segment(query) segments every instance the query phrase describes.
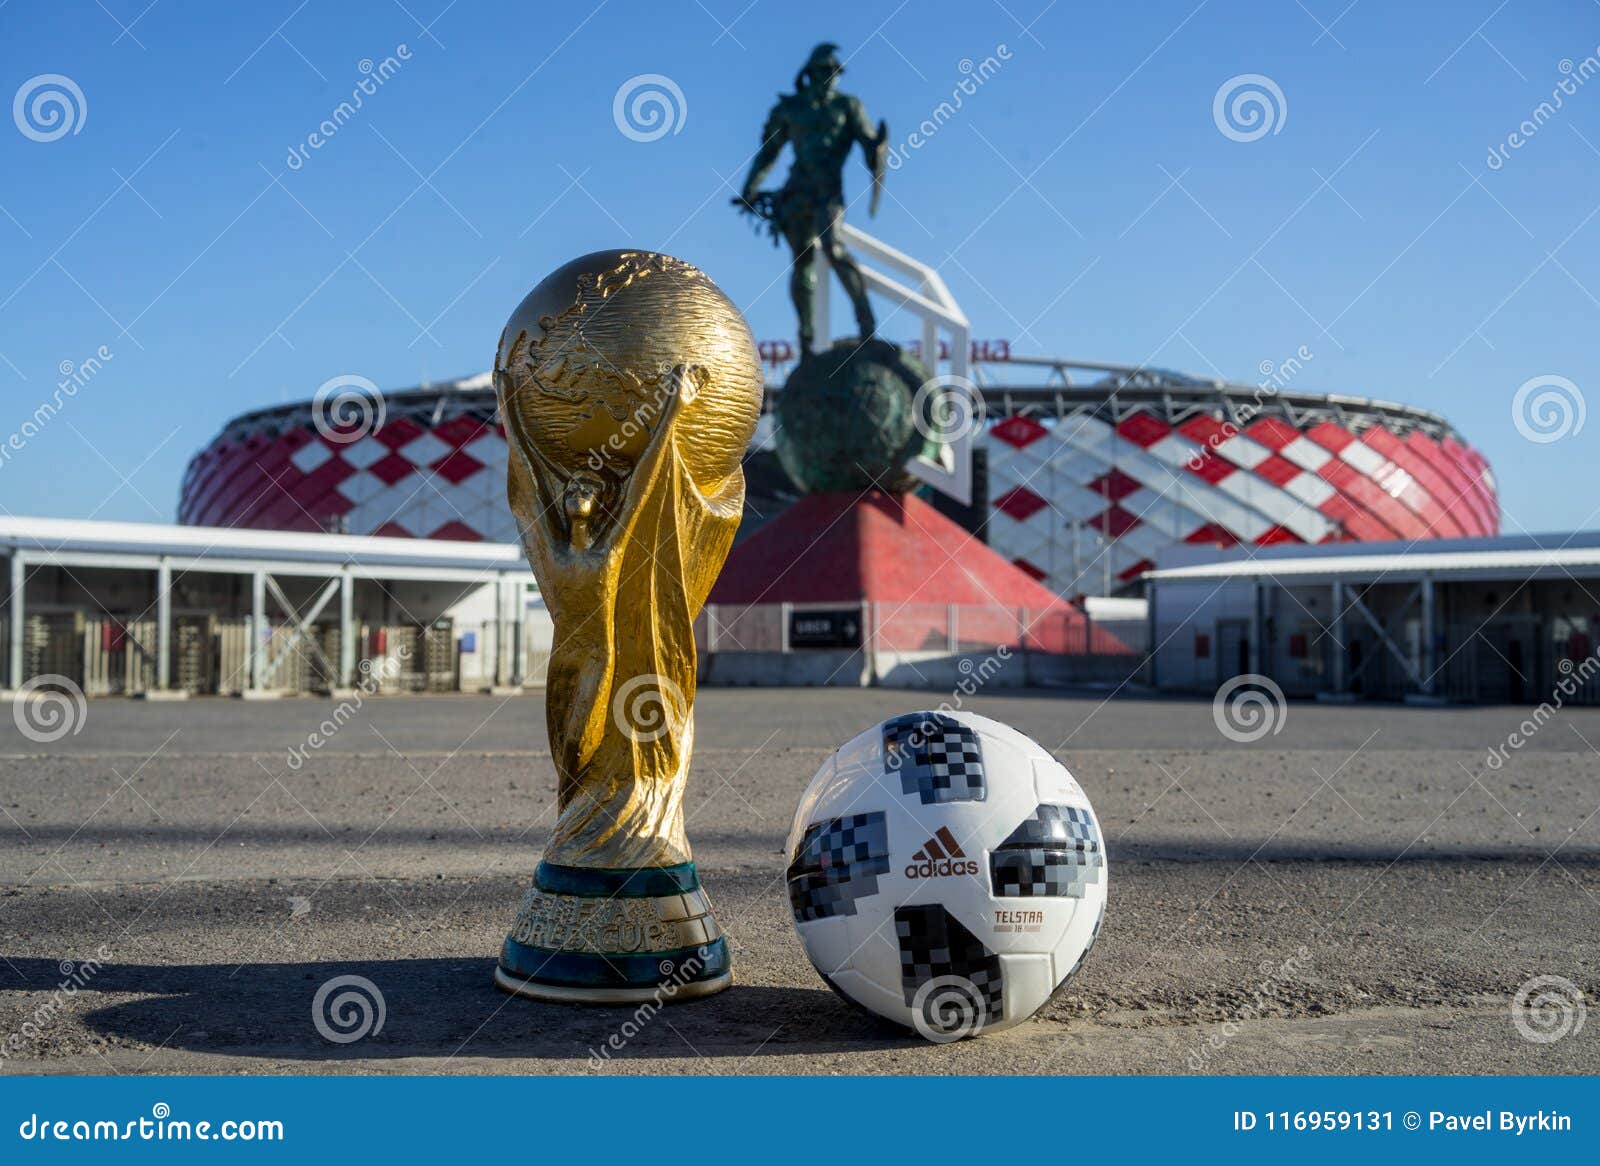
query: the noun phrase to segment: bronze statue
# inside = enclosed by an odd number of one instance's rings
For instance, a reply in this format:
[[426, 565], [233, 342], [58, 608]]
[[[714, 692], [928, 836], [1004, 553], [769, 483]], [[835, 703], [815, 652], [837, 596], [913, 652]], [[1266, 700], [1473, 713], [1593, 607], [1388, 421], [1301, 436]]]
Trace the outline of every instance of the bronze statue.
[[[887, 162], [888, 131], [885, 121], [873, 129], [860, 99], [836, 90], [837, 79], [844, 69], [834, 44], [818, 45], [796, 78], [795, 93], [782, 95], [767, 117], [762, 140], [736, 206], [766, 221], [775, 240], [780, 234], [793, 253], [789, 290], [799, 319], [799, 343], [802, 356], [811, 351], [814, 331], [812, 292], [816, 283], [814, 249], [821, 245], [851, 301], [862, 340], [875, 334], [875, 322], [861, 270], [835, 230], [844, 213], [842, 170], [852, 147], [859, 142], [874, 180], [869, 213], [876, 214]], [[777, 160], [785, 142], [794, 148], [794, 161], [785, 185], [773, 192], [758, 187]]]
[[702, 272], [681, 260], [647, 251], [607, 251], [574, 260], [544, 279], [514, 312], [501, 338], [494, 379], [510, 448], [507, 495], [555, 629], [546, 689], [547, 728], [558, 779], [559, 815], [549, 844], [503, 949], [495, 981], [506, 991], [547, 999], [608, 1003], [706, 995], [731, 982], [727, 949], [698, 878], [684, 829], [682, 802], [692, 749], [696, 659], [693, 624], [731, 546], [743, 510], [742, 462], [761, 410], [762, 378], [754, 341], [740, 312]]

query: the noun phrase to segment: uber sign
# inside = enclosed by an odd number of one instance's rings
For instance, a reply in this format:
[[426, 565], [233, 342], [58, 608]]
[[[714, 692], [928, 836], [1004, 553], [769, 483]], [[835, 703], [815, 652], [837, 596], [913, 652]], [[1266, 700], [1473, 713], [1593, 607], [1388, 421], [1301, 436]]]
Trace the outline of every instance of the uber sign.
[[861, 647], [861, 613], [859, 607], [850, 609], [791, 611], [789, 622], [789, 645], [791, 649], [852, 649]]

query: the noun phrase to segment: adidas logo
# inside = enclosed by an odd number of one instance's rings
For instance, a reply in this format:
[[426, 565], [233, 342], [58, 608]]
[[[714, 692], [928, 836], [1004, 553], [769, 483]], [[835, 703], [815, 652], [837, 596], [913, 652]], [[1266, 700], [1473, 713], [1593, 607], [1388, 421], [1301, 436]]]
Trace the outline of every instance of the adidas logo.
[[903, 870], [906, 878], [918, 878], [976, 875], [978, 871], [977, 863], [967, 858], [959, 843], [947, 827], [942, 827], [913, 855], [912, 862]]

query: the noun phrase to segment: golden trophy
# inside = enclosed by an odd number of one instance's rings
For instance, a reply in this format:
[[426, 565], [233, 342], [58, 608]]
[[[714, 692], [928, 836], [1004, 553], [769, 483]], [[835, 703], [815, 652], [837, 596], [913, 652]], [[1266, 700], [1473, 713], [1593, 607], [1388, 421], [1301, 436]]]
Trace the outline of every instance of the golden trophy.
[[763, 384], [754, 338], [738, 309], [701, 271], [679, 259], [644, 251], [603, 251], [567, 263], [538, 284], [511, 316], [497, 350], [494, 379], [509, 444], [508, 495], [530, 563], [555, 624], [546, 691], [547, 729], [558, 777], [559, 820], [504, 945], [494, 980], [505, 991], [546, 1000], [617, 1003], [709, 996], [732, 982], [728, 951], [698, 877], [685, 833], [682, 806], [692, 747], [696, 660], [693, 624], [731, 547], [745, 496], [741, 463], [760, 413]]

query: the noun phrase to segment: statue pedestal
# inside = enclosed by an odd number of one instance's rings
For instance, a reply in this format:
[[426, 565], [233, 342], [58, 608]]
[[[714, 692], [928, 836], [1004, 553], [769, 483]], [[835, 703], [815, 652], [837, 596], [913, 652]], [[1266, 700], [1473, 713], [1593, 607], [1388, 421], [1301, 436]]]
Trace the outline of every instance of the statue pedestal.
[[802, 490], [815, 493], [904, 488], [914, 483], [904, 466], [929, 446], [929, 421], [918, 412], [927, 408], [928, 394], [921, 391], [931, 376], [914, 357], [884, 340], [851, 338], [837, 341], [829, 348], [804, 355], [788, 377], [777, 403], [776, 454], [786, 473]]
[[[740, 620], [782, 618], [792, 621], [782, 649], [744, 650], [733, 637], [721, 652], [713, 642], [704, 655], [707, 683], [758, 685], [872, 685], [955, 687], [975, 672], [975, 661], [1003, 649], [1016, 661], [984, 681], [994, 685], [1053, 682], [1075, 658], [1091, 654], [1135, 662], [1138, 655], [1019, 567], [915, 495], [869, 492], [806, 495], [733, 550], [708, 602], [709, 618], [719, 626], [739, 627]], [[859, 612], [858, 632], [848, 645], [796, 639], [793, 621], [822, 615], [838, 620], [853, 611]]]

